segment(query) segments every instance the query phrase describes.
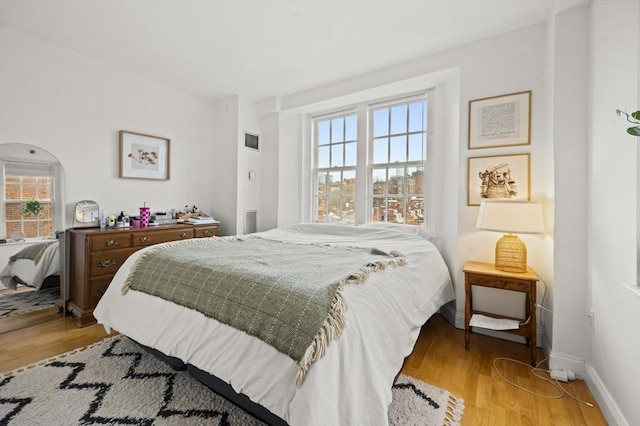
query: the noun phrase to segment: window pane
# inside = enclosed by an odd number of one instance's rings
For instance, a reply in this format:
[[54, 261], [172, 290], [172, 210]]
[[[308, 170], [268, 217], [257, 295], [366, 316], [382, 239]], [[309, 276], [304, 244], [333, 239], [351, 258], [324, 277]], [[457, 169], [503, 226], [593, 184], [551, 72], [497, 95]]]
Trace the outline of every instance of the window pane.
[[327, 174], [324, 172], [319, 172], [317, 176], [317, 193], [320, 194], [326, 194], [327, 190]]
[[407, 104], [395, 106], [391, 110], [391, 134], [406, 133], [407, 129]]
[[20, 198], [20, 185], [15, 185], [6, 183], [5, 188], [5, 199], [8, 200], [19, 200]]
[[425, 102], [416, 102], [409, 105], [409, 132], [425, 131], [426, 130], [425, 126], [426, 118], [424, 107]]
[[386, 221], [386, 203], [384, 197], [374, 197], [372, 203], [372, 221]]
[[418, 161], [426, 159], [426, 135], [423, 133], [419, 134], [414, 134], [409, 136], [409, 148], [408, 161]]
[[373, 153], [373, 163], [375, 164], [388, 163], [388, 138], [380, 138], [374, 140]]
[[347, 166], [355, 166], [357, 162], [357, 146], [356, 142], [352, 142], [354, 143], [349, 143], [345, 144], [345, 154], [344, 165]]
[[407, 147], [406, 140], [406, 136], [396, 136], [391, 138], [390, 149], [390, 163], [397, 162], [406, 162], [406, 151]]
[[403, 203], [403, 199], [401, 198], [389, 197], [387, 201], [388, 203], [388, 214], [387, 221], [397, 223], [404, 223], [404, 219], [403, 210], [404, 212]]
[[319, 221], [323, 221], [326, 219], [327, 213], [327, 203], [326, 198], [322, 197], [316, 199], [317, 211], [317, 220]]
[[406, 188], [406, 194], [424, 194], [424, 167], [407, 167]]
[[424, 198], [421, 196], [414, 196], [409, 199], [408, 204], [408, 209], [406, 219], [406, 224], [418, 225], [422, 225], [424, 222]]
[[331, 142], [344, 142], [344, 118], [341, 117], [331, 120]]
[[321, 168], [326, 168], [330, 166], [329, 153], [329, 145], [325, 146], [318, 147], [318, 167]]
[[389, 194], [403, 194], [404, 192], [405, 181], [404, 176], [404, 168], [395, 168], [389, 170], [389, 174], [388, 191]]
[[338, 144], [336, 145], [331, 145], [331, 166], [334, 167], [340, 167], [344, 165], [343, 153], [344, 145], [342, 144]]
[[354, 171], [344, 171], [343, 174], [343, 182], [342, 193], [345, 194], [355, 194], [355, 184], [356, 172]]
[[357, 115], [351, 115], [346, 117], [345, 126], [345, 141], [355, 141], [357, 138]]
[[374, 169], [372, 172], [372, 184], [373, 194], [386, 194], [386, 169]]
[[376, 137], [385, 136], [389, 134], [389, 110], [386, 108], [374, 111], [373, 116], [373, 136]]
[[354, 197], [343, 197], [342, 214], [342, 220], [348, 222], [355, 222], [355, 201]]
[[330, 221], [337, 221], [341, 219], [341, 197], [337, 196], [337, 197], [330, 196], [328, 199], [328, 208], [327, 219]]
[[329, 193], [332, 194], [340, 194], [341, 180], [341, 173], [340, 171], [336, 171], [334, 172], [330, 172], [328, 173], [328, 177]]
[[322, 121], [318, 122], [317, 126], [318, 130], [318, 144], [322, 145], [323, 144], [328, 144], [330, 141], [330, 124], [329, 120], [324, 120], [326, 121]]
[[34, 184], [23, 184], [22, 189], [22, 198], [26, 200], [27, 199], [32, 199], [36, 198], [36, 185]]

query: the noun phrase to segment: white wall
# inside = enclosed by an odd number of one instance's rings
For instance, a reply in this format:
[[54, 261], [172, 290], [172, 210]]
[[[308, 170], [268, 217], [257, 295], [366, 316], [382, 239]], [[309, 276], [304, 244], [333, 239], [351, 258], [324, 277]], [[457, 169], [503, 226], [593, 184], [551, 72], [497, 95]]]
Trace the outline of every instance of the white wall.
[[637, 185], [637, 152], [640, 139], [626, 134], [627, 122], [615, 114], [616, 108], [634, 112], [640, 105], [640, 3], [636, 1], [596, 1], [592, 3], [590, 27], [590, 75], [589, 129], [588, 228], [588, 274], [590, 307], [595, 313], [593, 334], [591, 338], [591, 353], [588, 359], [590, 387], [600, 390], [599, 404], [614, 407], [608, 418], [611, 424], [640, 425], [640, 291], [632, 289], [638, 281], [636, 270], [636, 206], [639, 189]]
[[[135, 215], [144, 202], [154, 211], [181, 208], [187, 203], [208, 210], [212, 207], [210, 184], [213, 174], [210, 164], [213, 153], [213, 108], [208, 102], [137, 76], [119, 71], [103, 64], [1, 27], [0, 35], [0, 143], [24, 143], [40, 146], [58, 158], [65, 170], [65, 196], [67, 207], [66, 226], [72, 226], [71, 211], [76, 202], [86, 199], [96, 200], [101, 208], [110, 212], [126, 211]], [[171, 180], [161, 181], [119, 178], [119, 130], [126, 130], [171, 138]]]
[[[437, 244], [444, 253], [455, 283], [457, 299], [454, 315], [458, 326], [462, 326], [464, 310], [464, 290], [462, 268], [465, 260], [493, 262], [493, 251], [499, 234], [476, 231], [475, 224], [478, 208], [466, 206], [467, 158], [508, 153], [531, 153], [531, 199], [545, 201], [553, 190], [553, 182], [547, 170], [550, 166], [545, 161], [545, 153], [552, 149], [552, 142], [546, 138], [544, 75], [545, 64], [546, 29], [544, 23], [535, 26], [439, 53], [338, 83], [282, 98], [280, 105], [287, 114], [304, 114], [367, 99], [429, 88], [442, 84], [436, 101], [441, 108], [437, 140], [442, 150], [439, 154], [444, 173], [451, 172], [443, 182], [445, 188], [437, 202], [439, 207], [436, 220], [439, 237]], [[533, 90], [532, 125], [532, 142], [529, 146], [468, 151], [467, 146], [468, 100], [524, 90]], [[525, 237], [529, 250], [529, 264], [552, 286], [551, 264], [547, 254], [551, 239], [538, 236]], [[523, 305], [504, 292], [479, 296], [479, 306], [507, 314], [524, 314]], [[300, 164], [280, 162], [280, 170], [298, 168]], [[300, 188], [299, 205], [307, 205], [304, 191]], [[308, 158], [302, 150], [303, 169], [308, 167]], [[301, 144], [306, 140], [303, 130], [299, 130]], [[301, 212], [297, 220], [309, 220]], [[301, 180], [306, 183], [304, 171]], [[290, 196], [294, 188], [286, 192]], [[282, 131], [288, 131], [284, 125]]]

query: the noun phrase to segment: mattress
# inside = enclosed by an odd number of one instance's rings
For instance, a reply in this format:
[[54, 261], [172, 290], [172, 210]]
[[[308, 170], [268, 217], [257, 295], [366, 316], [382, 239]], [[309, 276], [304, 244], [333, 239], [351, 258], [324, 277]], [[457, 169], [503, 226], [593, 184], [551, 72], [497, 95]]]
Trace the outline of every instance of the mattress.
[[123, 296], [123, 284], [136, 260], [148, 247], [131, 255], [117, 273], [94, 311], [94, 316], [108, 331], [115, 330], [144, 345], [181, 360], [225, 381], [238, 393], [243, 394], [292, 425], [386, 425], [393, 380], [401, 368], [404, 358], [411, 353], [421, 327], [441, 306], [454, 298], [450, 275], [442, 257], [426, 233], [417, 227], [376, 223], [357, 226], [329, 224], [303, 224], [257, 233], [262, 238], [298, 243], [377, 248], [387, 251], [397, 250], [407, 258], [407, 264], [378, 271], [370, 275], [364, 284], [347, 284], [343, 290], [347, 306], [346, 327], [341, 337], [330, 345], [325, 355], [312, 365], [302, 386], [296, 386], [297, 363], [260, 340], [192, 310], [144, 293], [132, 290]]

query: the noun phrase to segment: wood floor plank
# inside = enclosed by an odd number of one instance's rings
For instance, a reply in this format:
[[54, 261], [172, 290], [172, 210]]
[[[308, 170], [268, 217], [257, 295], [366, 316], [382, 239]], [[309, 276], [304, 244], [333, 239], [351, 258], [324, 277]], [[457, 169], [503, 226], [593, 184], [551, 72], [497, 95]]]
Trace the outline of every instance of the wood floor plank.
[[[494, 367], [494, 360], [499, 357], [507, 357], [529, 363], [529, 348], [524, 345], [473, 333], [469, 350], [464, 350], [464, 332], [455, 328], [439, 315], [434, 315], [423, 327], [412, 354], [404, 361], [403, 372], [408, 375], [446, 389], [454, 395], [465, 400], [465, 408], [462, 426], [524, 425], [528, 426], [549, 425], [576, 425], [601, 426], [607, 423], [583, 380], [578, 380], [562, 384], [569, 392], [593, 404], [593, 409], [567, 396], [557, 399], [546, 399], [529, 394], [505, 382], [499, 375]], [[74, 318], [55, 315], [46, 321], [35, 320], [31, 326], [26, 319], [23, 328], [0, 333], [0, 372], [5, 372], [79, 348], [87, 346], [108, 337], [102, 326], [94, 325], [82, 328], [76, 327]], [[552, 386], [533, 375], [528, 367], [499, 360], [497, 364], [506, 377], [524, 388], [547, 395], [553, 395], [557, 392]], [[543, 360], [543, 352], [539, 350], [538, 358]]]

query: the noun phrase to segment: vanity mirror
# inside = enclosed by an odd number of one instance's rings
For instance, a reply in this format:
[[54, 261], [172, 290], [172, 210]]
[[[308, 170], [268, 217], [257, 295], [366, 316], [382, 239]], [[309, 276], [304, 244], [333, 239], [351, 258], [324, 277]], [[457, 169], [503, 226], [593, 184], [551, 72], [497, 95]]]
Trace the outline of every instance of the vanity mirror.
[[99, 208], [98, 204], [94, 201], [90, 200], [84, 200], [76, 203], [74, 211], [74, 228], [85, 227], [95, 227], [99, 226], [99, 216], [100, 218]]
[[[0, 194], [3, 198], [0, 207], [0, 238], [7, 241], [0, 245], [0, 319], [0, 333], [36, 325], [58, 315], [56, 304], [62, 306], [67, 294], [62, 275], [63, 244], [57, 237], [64, 229], [65, 202], [63, 197], [64, 181], [64, 169], [55, 156], [40, 147], [24, 144], [0, 144]], [[17, 242], [13, 236], [21, 235], [23, 239]]]

